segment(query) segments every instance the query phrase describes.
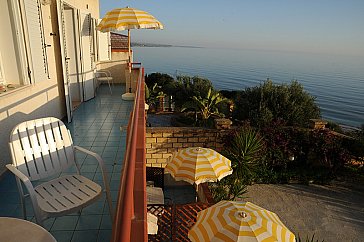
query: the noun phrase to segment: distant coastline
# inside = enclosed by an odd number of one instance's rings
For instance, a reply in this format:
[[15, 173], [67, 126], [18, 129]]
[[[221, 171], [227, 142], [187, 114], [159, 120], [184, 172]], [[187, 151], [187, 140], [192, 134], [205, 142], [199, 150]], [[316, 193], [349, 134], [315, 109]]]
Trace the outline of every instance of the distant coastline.
[[203, 48], [205, 47], [193, 46], [176, 45], [162, 44], [148, 43], [144, 43], [132, 42], [131, 45], [131, 47], [172, 47], [189, 48]]

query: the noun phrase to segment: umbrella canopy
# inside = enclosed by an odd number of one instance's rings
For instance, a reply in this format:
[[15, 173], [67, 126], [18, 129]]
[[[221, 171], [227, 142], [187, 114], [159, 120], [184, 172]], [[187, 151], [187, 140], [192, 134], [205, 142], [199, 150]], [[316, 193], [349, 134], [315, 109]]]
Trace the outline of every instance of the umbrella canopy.
[[223, 241], [227, 242], [232, 241], [268, 242], [270, 241], [295, 242], [295, 237], [280, 220], [276, 214], [249, 202], [242, 202], [222, 201], [198, 213], [196, 222], [189, 232], [188, 237], [193, 242], [197, 241], [201, 242], [206, 241]]
[[192, 184], [196, 183], [197, 185], [201, 183], [208, 182], [215, 182], [219, 180], [228, 175], [232, 174], [231, 161], [217, 152], [211, 149], [196, 147], [183, 149], [177, 152], [173, 155], [167, 164], [165, 168], [165, 172], [170, 174], [177, 180], [183, 180], [188, 182]]
[[133, 8], [125, 7], [127, 8], [117, 8], [110, 11], [106, 13], [106, 14], [97, 27], [97, 29], [103, 32], [118, 31], [134, 29], [163, 29], [163, 26], [157, 19], [147, 12]]

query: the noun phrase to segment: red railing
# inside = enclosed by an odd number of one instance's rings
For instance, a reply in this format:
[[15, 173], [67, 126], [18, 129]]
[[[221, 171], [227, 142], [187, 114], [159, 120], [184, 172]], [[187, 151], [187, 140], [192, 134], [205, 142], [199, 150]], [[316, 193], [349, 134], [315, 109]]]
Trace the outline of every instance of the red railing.
[[146, 242], [148, 238], [147, 229], [147, 220], [146, 216], [147, 212], [146, 195], [146, 180], [145, 157], [145, 133], [146, 129], [145, 122], [145, 101], [144, 68], [140, 67], [139, 70], [139, 75], [136, 90], [136, 94], [134, 102], [134, 107], [129, 120], [127, 135], [127, 142], [124, 162], [122, 175], [117, 202], [115, 216], [112, 233], [112, 242], [126, 242], [131, 241], [142, 242]]

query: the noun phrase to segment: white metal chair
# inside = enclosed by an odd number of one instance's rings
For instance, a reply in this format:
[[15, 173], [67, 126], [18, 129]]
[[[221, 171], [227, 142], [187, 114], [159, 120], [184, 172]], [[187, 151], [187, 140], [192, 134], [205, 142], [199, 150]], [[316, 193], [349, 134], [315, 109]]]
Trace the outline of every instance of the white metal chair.
[[[98, 154], [74, 145], [69, 131], [66, 127], [63, 122], [56, 118], [48, 117], [24, 122], [19, 124], [12, 130], [9, 142], [13, 163], [5, 166], [15, 175], [22, 205], [24, 220], [26, 216], [25, 198], [29, 196], [33, 207], [36, 221], [38, 224], [42, 225], [44, 220], [50, 217], [55, 217], [76, 212], [94, 202], [102, 196], [102, 192], [105, 191], [111, 217], [112, 220], [114, 218], [109, 186], [108, 177], [103, 160]], [[97, 160], [101, 169], [104, 185], [104, 189], [98, 184], [81, 175], [79, 167], [75, 160], [75, 151], [79, 151], [92, 156]], [[63, 171], [65, 171], [72, 166], [76, 166], [77, 174], [58, 176]], [[34, 187], [31, 181], [36, 181], [56, 176], [60, 177], [46, 181]], [[23, 186], [27, 189], [28, 193], [24, 193]]]
[[109, 87], [110, 93], [112, 94], [111, 84], [113, 84], [113, 77], [111, 75], [110, 71], [106, 70], [100, 71], [101, 70], [96, 70], [95, 73], [95, 77], [97, 81], [97, 86], [99, 86], [99, 83], [103, 82], [107, 82]]

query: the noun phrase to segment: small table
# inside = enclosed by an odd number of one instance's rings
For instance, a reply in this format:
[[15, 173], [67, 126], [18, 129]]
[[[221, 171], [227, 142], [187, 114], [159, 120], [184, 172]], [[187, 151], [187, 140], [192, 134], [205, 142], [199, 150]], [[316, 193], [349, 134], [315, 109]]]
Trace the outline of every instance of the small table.
[[31, 242], [57, 242], [55, 238], [46, 230], [42, 227], [32, 222], [20, 219], [7, 217], [0, 217], [0, 231], [1, 241], [14, 242], [24, 241]]
[[146, 187], [147, 197], [147, 204], [164, 204], [164, 196], [162, 188], [158, 187]]

